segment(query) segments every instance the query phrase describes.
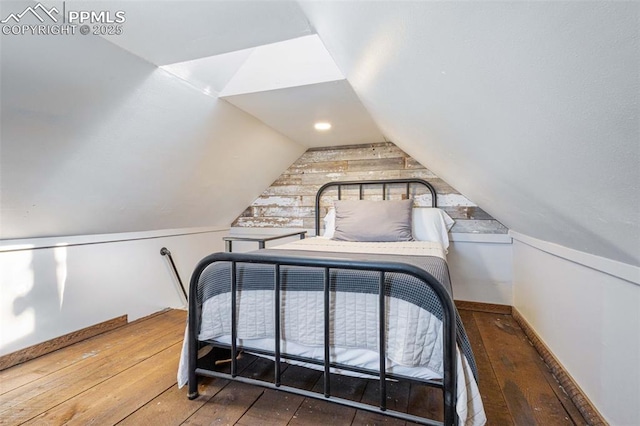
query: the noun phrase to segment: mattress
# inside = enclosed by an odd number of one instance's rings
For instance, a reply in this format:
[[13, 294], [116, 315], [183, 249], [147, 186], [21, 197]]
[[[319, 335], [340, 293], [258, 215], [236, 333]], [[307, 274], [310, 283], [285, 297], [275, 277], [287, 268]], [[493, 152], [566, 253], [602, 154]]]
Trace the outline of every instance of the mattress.
[[[442, 308], [433, 291], [417, 279], [403, 274], [387, 273], [387, 337], [386, 348], [388, 372], [429, 379], [442, 378]], [[377, 272], [331, 270], [331, 324], [332, 361], [375, 370], [379, 367]], [[324, 271], [282, 266], [281, 270], [282, 342], [284, 352], [322, 359], [324, 336], [323, 313]], [[401, 261], [427, 270], [451, 293], [451, 289], [444, 251], [437, 243], [420, 242], [374, 243], [342, 242], [320, 238], [311, 238], [254, 253], [267, 255], [276, 254], [343, 259], [361, 259], [387, 261]], [[238, 264], [238, 337], [244, 346], [266, 349], [272, 348], [274, 324], [273, 268], [255, 264]], [[197, 296], [201, 308], [199, 340], [229, 341], [231, 320], [228, 266], [212, 265], [202, 274]], [[464, 329], [458, 319], [458, 403], [456, 408], [462, 424], [481, 425], [486, 421], [476, 382], [475, 364]], [[178, 374], [178, 382], [181, 387], [187, 380], [186, 338]]]

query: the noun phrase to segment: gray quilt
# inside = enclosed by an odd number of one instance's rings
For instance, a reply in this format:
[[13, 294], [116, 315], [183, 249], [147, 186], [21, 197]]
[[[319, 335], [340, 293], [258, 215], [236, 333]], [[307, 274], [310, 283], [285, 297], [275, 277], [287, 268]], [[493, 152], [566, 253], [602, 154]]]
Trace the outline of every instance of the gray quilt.
[[[363, 254], [290, 250], [271, 250], [267, 249], [252, 253], [260, 255], [331, 258], [406, 263], [420, 268], [432, 275], [451, 294], [451, 286], [448, 267], [443, 259], [433, 256], [416, 256], [380, 254]], [[442, 307], [434, 291], [426, 284], [414, 277], [398, 273], [386, 273], [385, 278], [386, 295], [412, 304], [429, 312], [441, 321], [443, 317]], [[379, 272], [338, 269], [332, 269], [330, 277], [330, 290], [334, 292], [378, 294]], [[281, 290], [288, 292], [322, 292], [324, 287], [324, 271], [320, 268], [282, 266], [280, 271], [281, 277]], [[230, 291], [230, 265], [226, 262], [219, 262], [208, 267], [201, 276], [196, 297], [199, 309], [206, 300]], [[237, 284], [238, 292], [261, 290], [274, 290], [274, 266], [261, 264], [239, 264], [237, 266]], [[464, 327], [456, 310], [457, 343], [469, 364], [477, 381], [477, 368]]]

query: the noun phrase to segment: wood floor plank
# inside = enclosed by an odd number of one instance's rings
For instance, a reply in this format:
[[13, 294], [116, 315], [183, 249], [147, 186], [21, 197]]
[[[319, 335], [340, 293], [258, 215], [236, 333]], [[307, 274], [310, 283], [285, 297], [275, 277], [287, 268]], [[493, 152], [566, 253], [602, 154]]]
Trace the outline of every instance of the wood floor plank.
[[473, 351], [478, 370], [478, 384], [488, 422], [488, 424], [505, 426], [514, 425], [514, 421], [510, 414], [503, 394], [490, 362], [479, 330], [477, 326], [473, 312], [465, 310], [458, 310], [463, 323]]
[[[387, 391], [386, 405], [388, 409], [399, 411], [407, 411], [410, 392], [410, 384], [405, 382], [387, 381], [386, 385]], [[366, 382], [366, 387], [361, 399], [361, 402], [373, 405], [378, 406], [380, 401], [379, 384], [379, 380], [368, 379]]]
[[[407, 412], [410, 392], [410, 384], [390, 381], [387, 381], [387, 396], [386, 401], [387, 409], [403, 412]], [[376, 413], [362, 410], [358, 410], [354, 419], [354, 424], [365, 424], [369, 425], [380, 424], [398, 426], [406, 425], [405, 421]], [[380, 402], [379, 385], [379, 381], [371, 379], [366, 381], [366, 387], [362, 397], [361, 402], [375, 406], [379, 406]]]
[[105, 321], [66, 334], [19, 350], [2, 356], [0, 356], [0, 371], [39, 357], [63, 348], [85, 340], [108, 331], [118, 328], [127, 324], [127, 316], [123, 315], [107, 321]]
[[[134, 425], [143, 424], [176, 425], [182, 424], [295, 425], [346, 425], [375, 424], [400, 426], [406, 422], [377, 414], [340, 406], [328, 402], [218, 379], [201, 378], [200, 397], [192, 402], [187, 399], [185, 389], [177, 389], [175, 377], [186, 317], [183, 311], [170, 311], [158, 315], [153, 322], [131, 324], [1, 372], [16, 386], [4, 392], [5, 414], [0, 413], [0, 424], [17, 424], [27, 419], [27, 424], [107, 424]], [[479, 367], [480, 387], [490, 425], [546, 425], [583, 424], [577, 412], [511, 316], [488, 313], [460, 311]], [[388, 408], [431, 416], [440, 410], [440, 390], [419, 391], [408, 385], [389, 382]], [[378, 403], [377, 381], [332, 375], [332, 390], [334, 395], [355, 400]], [[283, 384], [309, 389], [322, 390], [322, 372], [289, 365], [282, 374]], [[244, 353], [237, 363], [241, 374], [262, 379], [273, 377], [273, 362]], [[32, 380], [20, 380], [20, 371]], [[221, 370], [228, 369], [228, 363], [215, 367]]]
[[60, 370], [103, 354], [128, 348], [133, 342], [143, 339], [152, 334], [157, 334], [159, 330], [170, 329], [179, 325], [183, 330], [186, 323], [186, 311], [172, 310], [165, 313], [133, 322], [124, 327], [104, 333], [57, 351], [42, 356], [25, 363], [0, 371], [0, 394], [8, 392], [26, 384], [32, 384], [39, 379]]
[[322, 376], [322, 372], [318, 370], [303, 367], [295, 365], [289, 365], [289, 366], [282, 376], [282, 383], [288, 386], [296, 387], [304, 390], [312, 389]]
[[384, 415], [362, 410], [357, 410], [356, 416], [355, 416], [352, 425], [380, 425], [399, 426], [403, 426], [408, 424], [404, 421], [403, 420]]
[[[182, 327], [176, 323], [173, 328], [151, 329], [149, 333], [142, 334], [134, 333], [134, 340], [127, 345], [125, 350], [117, 344], [79, 362], [75, 362], [67, 368], [63, 368], [34, 381], [27, 386], [22, 386], [0, 395], [0, 417], [7, 419], [6, 424], [18, 424], [31, 418], [81, 393], [94, 387], [125, 370], [153, 356], [168, 346], [180, 343], [182, 339]], [[124, 335], [122, 341], [128, 341]]]
[[185, 421], [182, 425], [226, 425], [235, 424], [262, 394], [264, 392], [264, 388], [249, 385], [237, 382], [231, 382], [199, 408], [196, 412]]
[[[291, 420], [304, 400], [303, 396], [271, 390], [266, 390], [263, 394], [236, 424], [244, 426], [265, 425], [287, 425]], [[322, 374], [320, 371], [310, 369], [294, 365], [288, 365], [281, 377], [281, 384], [307, 390], [312, 388], [318, 380]]]
[[178, 425], [184, 422], [230, 382], [222, 379], [202, 378], [199, 383], [198, 389], [199, 393], [199, 397], [194, 400], [188, 400], [185, 388], [179, 389], [177, 384], [172, 386], [168, 389], [133, 413], [122, 420], [118, 425], [123, 426], [136, 426], [144, 424], [165, 425]]
[[[265, 389], [261, 387], [235, 382], [231, 382], [213, 397], [207, 401], [191, 416], [182, 424], [189, 425], [230, 424], [235, 424], [249, 409], [263, 393]], [[259, 380], [268, 380], [274, 375], [273, 362], [263, 358], [258, 358], [251, 355], [243, 355], [244, 361], [251, 361], [251, 367], [242, 372], [242, 376], [247, 376]]]
[[[364, 393], [367, 384], [366, 380], [360, 379], [355, 377], [342, 375], [330, 374], [330, 389], [331, 395], [341, 398], [354, 400], [355, 401], [360, 401]], [[318, 380], [312, 389], [316, 392], [323, 392], [324, 378], [323, 374]]]
[[105, 425], [117, 423], [138, 409], [175, 384], [176, 380], [175, 374], [167, 374], [177, 370], [178, 361], [181, 348], [181, 341], [129, 368], [82, 393], [68, 400], [25, 424]]
[[346, 426], [352, 424], [356, 413], [355, 409], [344, 406], [333, 404], [329, 402], [310, 398], [305, 399], [291, 420], [289, 424], [293, 426], [318, 425]]
[[490, 360], [515, 424], [519, 425], [571, 425], [572, 423], [566, 411], [547, 382], [538, 364], [531, 361], [539, 356], [528, 342], [527, 338], [511, 316], [474, 312], [473, 315], [483, 339], [487, 354]]
[[278, 391], [269, 389], [266, 389], [260, 397], [240, 419], [236, 424], [241, 426], [267, 425], [272, 426], [283, 426], [289, 423], [304, 400], [303, 396]]
[[[291, 425], [318, 424], [330, 424], [334, 425], [351, 424], [356, 414], [356, 410], [352, 408], [335, 404], [324, 401], [306, 397], [291, 421]], [[336, 397], [358, 401], [360, 400], [366, 387], [366, 381], [348, 376], [343, 376], [332, 374], [330, 376], [330, 385], [331, 395]], [[315, 392], [323, 392], [324, 380], [323, 374], [312, 389]]]
[[[179, 425], [184, 422], [226, 386], [231, 382], [227, 380], [216, 378], [200, 377], [198, 388], [199, 396], [194, 400], [187, 399], [187, 386], [180, 389], [174, 385], [117, 424], [122, 426], [129, 425], [134, 426], [145, 424]], [[237, 368], [240, 373], [251, 368], [252, 364], [256, 361], [255, 357], [242, 354], [238, 358]], [[225, 371], [229, 369], [230, 363], [223, 363], [216, 367], [216, 371]]]
[[444, 408], [443, 403], [442, 390], [424, 385], [411, 384], [411, 388], [408, 406], [409, 406], [409, 413], [418, 416], [436, 420], [443, 421], [444, 417]]

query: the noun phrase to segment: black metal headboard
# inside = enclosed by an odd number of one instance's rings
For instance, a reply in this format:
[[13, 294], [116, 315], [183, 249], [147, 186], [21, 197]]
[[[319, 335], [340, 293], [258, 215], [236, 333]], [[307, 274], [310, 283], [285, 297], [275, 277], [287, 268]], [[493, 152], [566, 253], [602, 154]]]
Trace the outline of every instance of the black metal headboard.
[[432, 207], [437, 207], [437, 196], [434, 187], [428, 182], [424, 180], [415, 178], [407, 178], [405, 179], [371, 180], [353, 181], [337, 181], [327, 183], [320, 187], [316, 194], [315, 205], [315, 231], [318, 236], [320, 232], [320, 203], [323, 193], [330, 188], [337, 187], [338, 191], [338, 201], [342, 196], [342, 188], [348, 186], [359, 186], [359, 199], [363, 200], [363, 186], [368, 185], [380, 185], [382, 189], [382, 199], [386, 200], [387, 185], [406, 184], [406, 197], [410, 197], [411, 184], [421, 185], [427, 188], [431, 194], [432, 203]]

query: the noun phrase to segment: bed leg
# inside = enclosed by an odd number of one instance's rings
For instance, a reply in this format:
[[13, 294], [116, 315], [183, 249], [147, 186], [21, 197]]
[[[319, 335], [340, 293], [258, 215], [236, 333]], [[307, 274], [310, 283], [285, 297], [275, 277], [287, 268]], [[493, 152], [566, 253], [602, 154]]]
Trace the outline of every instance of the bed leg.
[[193, 375], [190, 374], [188, 385], [188, 393], [187, 395], [189, 400], [193, 400], [197, 398], [198, 398], [199, 394], [198, 389], [198, 381], [194, 373]]

